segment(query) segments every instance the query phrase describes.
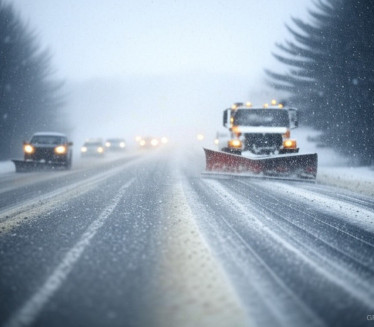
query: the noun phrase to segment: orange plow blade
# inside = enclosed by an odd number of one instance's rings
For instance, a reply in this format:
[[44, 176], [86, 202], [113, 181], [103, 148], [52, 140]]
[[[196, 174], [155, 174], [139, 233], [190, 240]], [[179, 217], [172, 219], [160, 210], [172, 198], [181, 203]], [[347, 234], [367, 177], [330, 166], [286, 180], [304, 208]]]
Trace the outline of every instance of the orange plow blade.
[[317, 169], [318, 159], [317, 154], [294, 154], [251, 158], [219, 151], [216, 151], [204, 148], [206, 159], [206, 171], [208, 172], [238, 174], [247, 174], [278, 177], [284, 177], [308, 179], [315, 179], [317, 174]]

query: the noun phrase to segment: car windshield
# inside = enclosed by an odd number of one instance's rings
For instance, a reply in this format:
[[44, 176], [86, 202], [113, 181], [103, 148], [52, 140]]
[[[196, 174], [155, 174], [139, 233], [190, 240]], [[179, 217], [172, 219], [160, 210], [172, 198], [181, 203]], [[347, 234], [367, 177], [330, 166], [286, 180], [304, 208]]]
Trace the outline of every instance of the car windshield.
[[234, 120], [234, 125], [243, 126], [254, 126], [277, 127], [289, 127], [289, 118], [287, 110], [277, 109], [240, 109], [235, 113]]
[[118, 139], [110, 139], [107, 141], [113, 144], [118, 144], [124, 142], [124, 140]]
[[84, 146], [91, 147], [95, 147], [102, 146], [102, 143], [100, 142], [88, 142], [84, 143]]
[[36, 135], [34, 136], [33, 136], [30, 143], [32, 144], [39, 145], [37, 144], [44, 145], [54, 145], [63, 144], [64, 142], [64, 138], [60, 136], [46, 135]]

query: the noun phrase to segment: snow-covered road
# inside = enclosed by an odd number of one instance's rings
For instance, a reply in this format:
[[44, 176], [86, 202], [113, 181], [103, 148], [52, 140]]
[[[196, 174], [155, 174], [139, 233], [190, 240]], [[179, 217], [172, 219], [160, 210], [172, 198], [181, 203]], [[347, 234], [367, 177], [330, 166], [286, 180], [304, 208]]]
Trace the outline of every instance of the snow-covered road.
[[76, 326], [80, 325], [99, 326], [317, 326], [331, 325], [348, 326], [370, 324], [366, 316], [374, 314], [374, 201], [372, 197], [321, 184], [244, 178], [207, 178], [200, 175], [204, 167], [203, 150], [184, 152], [169, 150], [128, 155], [90, 164], [80, 163], [71, 171], [18, 174], [7, 172], [0, 175], [0, 325], [9, 326]]

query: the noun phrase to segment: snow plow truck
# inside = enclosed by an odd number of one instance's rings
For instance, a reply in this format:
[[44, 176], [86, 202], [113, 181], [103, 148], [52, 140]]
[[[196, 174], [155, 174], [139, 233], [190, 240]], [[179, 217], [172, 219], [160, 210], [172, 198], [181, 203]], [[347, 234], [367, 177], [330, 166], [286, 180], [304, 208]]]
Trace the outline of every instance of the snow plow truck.
[[68, 141], [67, 136], [63, 134], [54, 132], [40, 132], [33, 135], [29, 142], [24, 142], [23, 146], [24, 160], [11, 160], [15, 163], [16, 172], [28, 172], [49, 169], [55, 169], [59, 168], [70, 169], [72, 164], [72, 150], [73, 142]]
[[271, 106], [267, 105], [263, 107], [254, 107], [249, 103], [236, 103], [223, 112], [223, 126], [230, 131], [230, 138], [224, 146], [217, 151], [204, 148], [206, 159], [206, 173], [241, 174], [286, 178], [316, 179], [318, 154], [298, 154], [297, 140], [290, 138], [291, 130], [298, 126], [297, 109], [284, 107], [273, 100]]

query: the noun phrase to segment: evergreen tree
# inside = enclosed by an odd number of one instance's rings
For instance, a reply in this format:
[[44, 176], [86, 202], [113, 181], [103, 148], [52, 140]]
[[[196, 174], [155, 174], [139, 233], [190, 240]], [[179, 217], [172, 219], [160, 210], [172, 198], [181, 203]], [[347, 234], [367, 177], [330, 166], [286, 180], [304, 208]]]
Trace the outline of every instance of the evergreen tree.
[[22, 154], [22, 141], [28, 139], [32, 133], [42, 130], [57, 130], [64, 131], [65, 124], [61, 113], [62, 103], [61, 89], [62, 83], [53, 79], [50, 64], [50, 57], [47, 51], [41, 50], [34, 35], [15, 13], [13, 7], [0, 0], [0, 159], [8, 159]]
[[316, 9], [309, 11], [312, 20], [310, 24], [304, 22], [299, 19], [292, 19], [295, 28], [287, 27], [294, 40], [276, 46], [281, 54], [274, 54], [279, 61], [289, 67], [286, 73], [267, 72], [272, 84], [275, 88], [285, 90], [290, 93], [289, 101], [300, 108], [306, 123], [322, 131], [325, 142], [334, 147], [342, 153], [347, 154], [356, 162], [365, 163], [374, 162], [374, 100], [373, 96], [374, 82], [374, 23], [374, 1], [346, 0], [318, 0], [314, 4]]

